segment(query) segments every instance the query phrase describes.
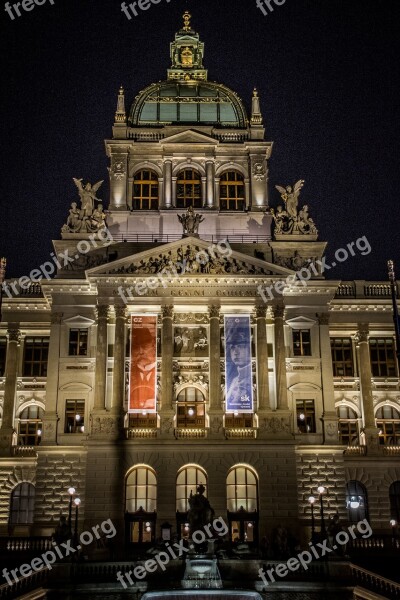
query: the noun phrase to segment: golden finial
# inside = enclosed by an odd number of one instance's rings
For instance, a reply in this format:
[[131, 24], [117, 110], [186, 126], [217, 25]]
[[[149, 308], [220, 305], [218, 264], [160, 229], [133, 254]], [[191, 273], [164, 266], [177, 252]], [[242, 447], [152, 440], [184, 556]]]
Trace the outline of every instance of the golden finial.
[[192, 17], [192, 15], [186, 10], [183, 16], [184, 23], [183, 30], [186, 31], [190, 31], [191, 29], [190, 21]]
[[253, 92], [253, 97], [258, 97], [258, 91], [256, 87], [254, 87]]

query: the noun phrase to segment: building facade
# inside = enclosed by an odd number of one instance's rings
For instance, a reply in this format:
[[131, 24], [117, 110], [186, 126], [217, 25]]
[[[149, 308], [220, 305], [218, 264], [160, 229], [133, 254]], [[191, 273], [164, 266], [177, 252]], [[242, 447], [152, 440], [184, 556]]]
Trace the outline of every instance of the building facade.
[[[201, 483], [216, 513], [229, 521], [231, 542], [244, 541], [255, 545], [283, 522], [297, 537], [306, 539], [311, 525], [310, 495], [318, 498], [317, 488], [322, 485], [326, 520], [337, 512], [344, 523], [368, 518], [375, 533], [390, 531], [390, 519], [400, 520], [400, 394], [389, 283], [325, 280], [322, 258], [325, 248], [306, 206], [299, 205], [303, 182], [280, 190], [283, 203], [275, 212], [269, 209], [268, 179], [272, 143], [266, 141], [258, 91], [253, 91], [250, 116], [238, 95], [224, 85], [211, 82], [203, 63], [204, 48], [187, 15], [171, 46], [171, 65], [165, 81], [152, 84], [138, 94], [127, 112], [124, 89], [120, 88], [112, 136], [104, 142], [110, 162], [109, 212], [95, 198], [101, 183], [94, 186], [76, 180], [81, 201], [72, 204], [50, 262], [58, 265], [55, 278], [5, 284], [0, 332], [0, 534], [50, 536], [63, 513], [67, 516], [70, 486], [80, 497], [79, 520], [84, 529], [112, 518], [120, 541], [129, 544], [152, 543], [169, 524], [178, 537], [188, 537], [188, 498]], [[157, 394], [141, 400], [133, 383], [136, 371]], [[140, 323], [151, 317], [155, 335], [145, 341], [134, 333]], [[353, 250], [368, 253], [366, 241], [360, 240]]]

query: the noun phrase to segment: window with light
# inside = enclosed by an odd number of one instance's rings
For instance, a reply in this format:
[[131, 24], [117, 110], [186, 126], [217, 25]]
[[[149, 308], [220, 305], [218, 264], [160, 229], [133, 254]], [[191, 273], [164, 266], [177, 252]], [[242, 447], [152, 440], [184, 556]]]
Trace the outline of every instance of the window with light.
[[42, 423], [44, 412], [40, 407], [32, 405], [26, 408], [20, 413], [19, 420], [19, 424], [18, 439], [19, 445], [30, 446], [36, 446], [40, 444], [42, 435]]
[[196, 465], [188, 465], [180, 469], [177, 475], [176, 484], [176, 509], [178, 512], [185, 513], [189, 510], [189, 506], [188, 499], [190, 494], [195, 495], [198, 487], [201, 483], [206, 489], [204, 495], [207, 496], [207, 475], [204, 469]]
[[297, 422], [298, 432], [303, 434], [316, 433], [315, 406], [314, 400], [308, 399], [296, 399]]
[[391, 446], [400, 446], [400, 412], [392, 406], [383, 406], [376, 411], [376, 424], [379, 430], [379, 436], [380, 444]]
[[19, 525], [32, 524], [34, 519], [35, 489], [34, 484], [27, 482], [22, 482], [14, 488], [11, 494], [10, 503], [10, 515], [9, 520], [11, 525]]
[[86, 356], [88, 349], [88, 328], [76, 329], [73, 328], [69, 330], [69, 356]]
[[49, 343], [49, 337], [28, 337], [25, 340], [24, 349], [23, 376], [30, 377], [47, 377], [47, 367]]
[[187, 208], [191, 206], [195, 208], [202, 208], [201, 176], [195, 169], [184, 169], [179, 174], [177, 180], [177, 193], [176, 204], [177, 208]]
[[203, 393], [197, 387], [189, 386], [181, 390], [177, 397], [177, 428], [205, 428], [205, 398]]
[[222, 174], [220, 181], [220, 206], [221, 210], [245, 210], [245, 185], [243, 176], [238, 171], [229, 171]]
[[159, 201], [159, 183], [157, 174], [150, 170], [141, 170], [134, 176], [133, 187], [133, 194], [132, 207], [136, 210], [157, 210]]
[[84, 433], [85, 429], [85, 400], [74, 400], [66, 400], [65, 411], [65, 427], [64, 432], [69, 434], [74, 433]]
[[293, 352], [294, 356], [311, 356], [311, 334], [310, 329], [296, 329], [292, 331], [293, 347]]
[[157, 490], [157, 483], [155, 471], [147, 466], [139, 466], [132, 469], [129, 473], [126, 480], [126, 511], [132, 513], [142, 510], [146, 512], [152, 512], [156, 511]]
[[341, 443], [349, 446], [354, 445], [358, 445], [359, 439], [359, 427], [357, 414], [352, 408], [345, 406], [341, 406], [337, 408], [338, 423], [339, 437]]

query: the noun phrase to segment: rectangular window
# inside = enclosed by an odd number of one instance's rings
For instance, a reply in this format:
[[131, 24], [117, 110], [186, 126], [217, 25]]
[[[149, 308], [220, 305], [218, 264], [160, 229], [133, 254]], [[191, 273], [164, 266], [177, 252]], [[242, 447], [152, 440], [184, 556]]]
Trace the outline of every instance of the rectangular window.
[[64, 433], [84, 433], [85, 404], [85, 400], [77, 400], [66, 400], [65, 415], [65, 426]]
[[316, 432], [315, 411], [314, 400], [302, 400], [298, 399], [296, 402], [297, 416], [297, 420], [298, 432], [307, 434]]
[[311, 333], [309, 329], [299, 330], [295, 329], [297, 330], [293, 330], [292, 337], [293, 335], [293, 352], [294, 356], [311, 356]]
[[337, 338], [331, 338], [331, 347], [333, 371], [334, 377], [350, 377], [354, 376], [354, 367], [352, 341], [351, 338], [345, 338], [339, 337]]
[[370, 346], [370, 354], [372, 375], [375, 377], [395, 377], [396, 375], [395, 353], [394, 348], [394, 342], [393, 338], [370, 338], [369, 342]]
[[88, 348], [88, 328], [82, 329], [69, 329], [69, 356], [86, 356]]
[[5, 374], [6, 359], [7, 345], [7, 339], [5, 338], [0, 338], [0, 377], [3, 377]]
[[24, 349], [24, 353], [23, 376], [30, 377], [47, 377], [47, 363], [48, 359], [49, 337], [27, 337], [25, 340]]
[[225, 416], [225, 428], [249, 428], [253, 427], [253, 415], [245, 413], [227, 413]]

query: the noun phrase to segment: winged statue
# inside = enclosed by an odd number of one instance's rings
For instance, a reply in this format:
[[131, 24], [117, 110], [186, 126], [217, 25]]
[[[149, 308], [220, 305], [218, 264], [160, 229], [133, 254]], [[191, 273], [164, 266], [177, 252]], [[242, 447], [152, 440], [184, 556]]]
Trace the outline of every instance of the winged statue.
[[285, 204], [286, 211], [291, 218], [296, 219], [298, 215], [298, 200], [300, 192], [304, 185], [305, 181], [300, 179], [294, 186], [287, 186], [286, 188], [276, 185], [276, 189], [280, 192], [282, 198]]
[[88, 217], [92, 215], [94, 208], [94, 202], [96, 201], [101, 202], [101, 200], [96, 197], [96, 193], [99, 189], [104, 181], [103, 179], [92, 186], [89, 182], [84, 187], [82, 183], [83, 179], [79, 179], [73, 178], [73, 180], [78, 189], [81, 202], [81, 208], [84, 217]]

